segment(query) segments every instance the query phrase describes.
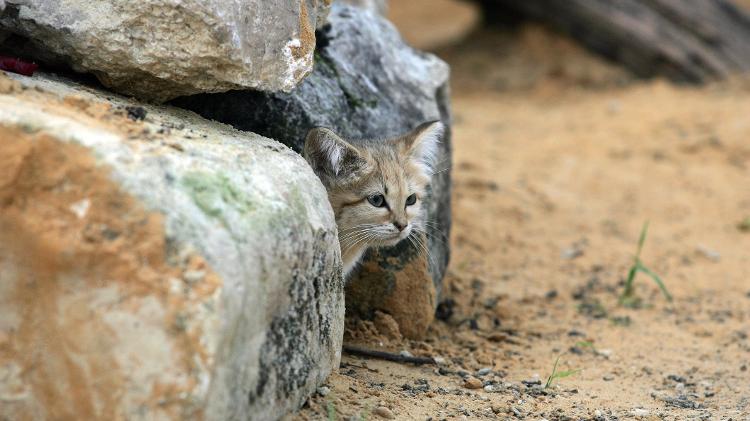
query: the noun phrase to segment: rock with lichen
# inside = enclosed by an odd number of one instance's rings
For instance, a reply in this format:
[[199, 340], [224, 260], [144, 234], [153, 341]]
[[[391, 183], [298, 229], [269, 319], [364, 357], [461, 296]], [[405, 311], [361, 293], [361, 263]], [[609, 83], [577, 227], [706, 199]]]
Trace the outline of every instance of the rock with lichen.
[[149, 419], [270, 420], [297, 409], [339, 363], [344, 317], [343, 284], [334, 217], [324, 188], [303, 159], [284, 145], [252, 133], [244, 133], [172, 107], [148, 106], [38, 73], [32, 78], [0, 74], [0, 296], [0, 419]]

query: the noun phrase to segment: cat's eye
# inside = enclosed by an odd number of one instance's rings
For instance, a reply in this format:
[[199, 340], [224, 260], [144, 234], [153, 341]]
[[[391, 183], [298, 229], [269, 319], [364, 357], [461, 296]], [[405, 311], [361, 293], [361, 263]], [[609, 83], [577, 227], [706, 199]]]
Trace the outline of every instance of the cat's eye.
[[372, 206], [377, 207], [382, 207], [386, 205], [385, 197], [381, 194], [376, 194], [378, 195], [372, 195], [367, 198], [368, 201]]
[[408, 196], [406, 200], [406, 205], [409, 206], [414, 205], [416, 202], [416, 194], [412, 194]]

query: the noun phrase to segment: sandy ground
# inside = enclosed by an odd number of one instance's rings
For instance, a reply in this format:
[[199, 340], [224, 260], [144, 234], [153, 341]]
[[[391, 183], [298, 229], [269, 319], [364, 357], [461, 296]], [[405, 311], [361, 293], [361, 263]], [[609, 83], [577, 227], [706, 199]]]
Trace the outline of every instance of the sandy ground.
[[[379, 349], [440, 358], [441, 364], [417, 366], [344, 355], [340, 369], [294, 419], [501, 419], [566, 420], [663, 419], [750, 420], [750, 141], [750, 81], [737, 80], [704, 87], [677, 87], [662, 81], [639, 81], [540, 28], [528, 27], [514, 32], [477, 31], [457, 46], [437, 51], [453, 67], [454, 159], [452, 258], [437, 319], [424, 342], [403, 340], [385, 317], [376, 323], [349, 321], [348, 341]], [[628, 307], [618, 302], [644, 221], [651, 221], [642, 256], [643, 263], [661, 276], [675, 300], [669, 303], [649, 277], [639, 274], [634, 287], [640, 301]], [[559, 356], [558, 371], [577, 370], [544, 388]]]

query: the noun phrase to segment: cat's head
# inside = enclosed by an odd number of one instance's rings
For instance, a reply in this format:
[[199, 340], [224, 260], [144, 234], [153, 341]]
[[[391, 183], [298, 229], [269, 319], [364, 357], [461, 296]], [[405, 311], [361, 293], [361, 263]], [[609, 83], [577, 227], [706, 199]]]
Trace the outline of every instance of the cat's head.
[[426, 193], [426, 189], [434, 170], [438, 144], [444, 129], [442, 123], [436, 121], [423, 124], [408, 134], [401, 137], [384, 141], [367, 141], [347, 142], [327, 128], [315, 128], [308, 133], [305, 144], [304, 156], [325, 186], [336, 217], [342, 249], [361, 246], [383, 246], [394, 245], [408, 236], [415, 230], [424, 230], [424, 219], [422, 203]]

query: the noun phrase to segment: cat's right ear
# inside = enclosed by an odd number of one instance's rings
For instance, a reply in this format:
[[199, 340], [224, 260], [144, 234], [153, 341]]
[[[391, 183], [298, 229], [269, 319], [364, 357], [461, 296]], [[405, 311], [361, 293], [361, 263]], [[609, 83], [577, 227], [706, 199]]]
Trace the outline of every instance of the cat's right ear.
[[304, 149], [304, 157], [319, 177], [324, 175], [335, 178], [341, 176], [345, 173], [355, 169], [362, 160], [357, 149], [329, 129], [320, 127], [311, 129], [308, 133], [306, 137]]

